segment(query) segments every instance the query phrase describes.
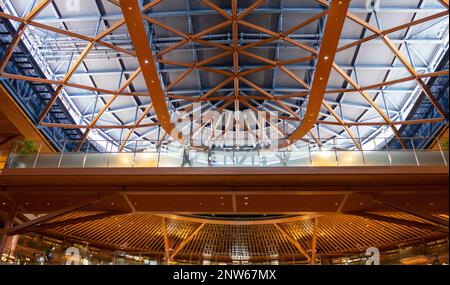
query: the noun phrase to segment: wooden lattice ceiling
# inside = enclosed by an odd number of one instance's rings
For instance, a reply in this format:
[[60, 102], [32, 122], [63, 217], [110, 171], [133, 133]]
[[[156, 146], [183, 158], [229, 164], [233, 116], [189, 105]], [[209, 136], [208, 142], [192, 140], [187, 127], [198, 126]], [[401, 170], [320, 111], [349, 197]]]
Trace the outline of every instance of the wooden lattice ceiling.
[[[125, 214], [87, 222], [57, 227], [40, 231], [41, 233], [60, 238], [69, 238], [88, 242], [93, 246], [137, 252], [167, 255], [172, 259], [192, 257], [196, 258], [209, 256], [229, 259], [233, 257], [266, 258], [273, 256], [280, 258], [296, 256], [310, 262], [315, 248], [317, 257], [363, 252], [369, 247], [374, 246], [383, 249], [397, 248], [400, 244], [413, 241], [445, 238], [449, 234], [426, 226], [432, 224], [424, 220], [405, 214], [384, 214], [383, 216], [410, 221], [417, 224], [412, 226], [402, 225], [357, 216], [337, 214], [293, 217], [277, 220], [261, 222], [249, 222], [240, 225], [225, 221], [221, 222], [205, 219], [201, 221], [194, 218], [178, 216], [165, 216], [138, 214]], [[51, 222], [57, 222], [87, 216], [86, 212], [61, 217]]]

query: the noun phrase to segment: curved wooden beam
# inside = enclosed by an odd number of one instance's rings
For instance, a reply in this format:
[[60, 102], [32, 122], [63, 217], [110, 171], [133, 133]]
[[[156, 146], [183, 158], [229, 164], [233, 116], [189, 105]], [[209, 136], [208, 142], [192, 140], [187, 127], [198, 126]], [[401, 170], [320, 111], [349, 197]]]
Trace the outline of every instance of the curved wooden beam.
[[147, 34], [145, 29], [140, 7], [137, 1], [133, 0], [120, 0], [122, 12], [132, 40], [138, 61], [141, 68], [145, 83], [150, 93], [151, 100], [153, 104], [154, 110], [159, 122], [166, 133], [170, 134], [174, 139], [183, 143], [185, 140], [181, 132], [177, 131], [170, 119], [170, 114], [164, 96], [164, 91], [161, 86], [155, 63], [152, 56], [152, 52], [147, 38]]
[[[309, 86], [299, 77], [289, 70], [289, 64], [308, 61], [319, 57], [318, 70], [324, 66], [321, 62], [322, 58], [317, 51], [290, 38], [290, 34], [323, 17], [328, 14], [332, 7], [342, 5], [343, 1], [335, 0], [331, 1], [317, 0], [322, 6], [329, 8], [296, 25], [284, 32], [277, 33], [244, 20], [256, 8], [264, 4], [265, 0], [256, 0], [247, 8], [240, 12], [237, 6], [237, 0], [231, 0], [231, 12], [220, 7], [211, 0], [200, 0], [207, 6], [225, 18], [224, 22], [192, 35], [180, 31], [144, 14], [144, 12], [163, 2], [163, 0], [154, 0], [139, 8], [139, 16], [132, 19], [147, 21], [181, 37], [182, 40], [168, 47], [155, 56], [161, 56], [189, 42], [210, 46], [224, 50], [224, 52], [200, 62], [182, 63], [159, 58], [158, 62], [177, 65], [186, 67], [189, 69], [168, 85], [165, 91], [169, 91], [195, 69], [216, 73], [226, 76], [225, 80], [211, 90], [197, 98], [191, 98], [180, 95], [168, 95], [168, 97], [189, 100], [196, 102], [225, 100], [226, 96], [216, 97], [211, 96], [228, 82], [233, 82], [235, 99], [240, 97], [239, 81], [249, 85], [244, 76], [274, 68], [279, 69], [308, 90]], [[0, 17], [20, 22], [19, 32], [23, 33], [27, 25], [87, 41], [85, 49], [61, 81], [2, 73], [2, 77], [57, 85], [56, 90], [41, 117], [40, 126], [86, 129], [111, 129], [118, 128], [134, 130], [146, 126], [158, 125], [158, 123], [140, 124], [131, 124], [127, 126], [98, 126], [94, 124], [85, 125], [52, 124], [42, 121], [52, 104], [57, 98], [64, 87], [71, 87], [101, 93], [111, 94], [115, 97], [120, 96], [149, 96], [148, 93], [110, 91], [94, 87], [71, 83], [70, 78], [74, 72], [90, 52], [94, 45], [101, 45], [132, 56], [136, 55], [135, 51], [128, 50], [103, 41], [102, 38], [125, 24], [125, 19], [121, 19], [113, 25], [96, 36], [91, 37], [60, 29], [37, 22], [32, 19], [52, 0], [39, 0], [37, 5], [29, 14], [22, 18], [0, 12]], [[349, 89], [325, 90], [325, 94], [335, 93], [356, 92], [362, 93], [369, 88], [378, 88], [411, 80], [415, 80], [431, 100], [434, 106], [443, 117], [443, 109], [435, 100], [422, 78], [448, 73], [448, 70], [428, 74], [419, 74], [388, 37], [389, 34], [447, 15], [447, 11], [427, 16], [386, 30], [382, 30], [364, 21], [347, 11], [346, 17], [373, 32], [373, 34], [337, 49], [336, 52], [346, 50], [354, 46], [371, 40], [380, 37], [396, 57], [400, 60], [411, 76], [365, 87], [359, 86]], [[348, 127], [360, 125], [390, 125], [395, 132], [395, 125], [442, 121], [443, 118], [419, 121], [407, 121], [393, 122], [381, 114], [385, 122], [360, 123], [356, 122], [344, 122], [331, 107], [325, 103], [323, 105], [338, 122], [333, 122], [313, 120], [309, 122], [309, 116], [305, 118], [300, 126], [281, 146], [289, 145], [302, 136], [297, 133], [304, 127], [303, 133], [307, 136], [306, 125], [322, 124], [341, 125], [353, 140], [354, 137]], [[282, 61], [275, 61], [247, 52], [249, 48], [269, 43], [277, 40], [282, 40], [309, 52], [310, 56]], [[285, 120], [303, 121], [298, 114], [280, 100], [300, 96], [308, 96], [309, 91], [275, 97], [267, 92], [262, 92], [261, 88], [255, 89], [265, 96], [245, 96], [241, 103], [249, 104], [248, 100], [270, 100], [278, 105], [291, 115], [279, 117]], [[237, 41], [238, 25], [243, 25], [271, 36], [251, 44], [239, 46]], [[233, 45], [229, 46], [200, 39], [210, 33], [229, 26], [233, 32]], [[239, 72], [239, 54], [259, 60], [269, 65]], [[233, 60], [232, 72], [213, 68], [204, 65], [215, 60], [232, 54]], [[20, 41], [20, 35], [14, 37], [9, 49], [0, 62], [0, 74], [3, 66], [7, 62], [6, 58], [12, 53], [14, 45]], [[333, 20], [333, 25], [329, 31], [339, 30], [331, 13], [328, 18]], [[374, 102], [368, 100], [378, 113], [381, 109]], [[119, 0], [107, 0], [116, 5], [124, 7]], [[448, 0], [438, 0], [444, 7], [448, 8]], [[168, 118], [166, 127], [175, 129]], [[312, 92], [310, 104], [318, 98]], [[319, 84], [320, 77], [315, 76], [314, 85]], [[166, 103], [161, 100], [163, 110], [168, 108]], [[331, 57], [335, 54], [331, 52], [328, 56], [332, 62]], [[164, 99], [167, 92], [163, 92], [161, 98]], [[310, 135], [317, 141], [313, 134], [309, 131]], [[136, 1], [122, 1], [129, 3]], [[325, 37], [331, 33], [327, 32]], [[327, 46], [323, 44], [322, 49]]]
[[281, 147], [285, 147], [290, 145], [307, 134], [314, 126], [318, 118], [324, 97], [325, 92], [339, 42], [341, 34], [346, 17], [350, 2], [349, 0], [344, 0], [340, 1], [334, 0], [331, 4], [328, 13], [328, 19], [325, 27], [324, 36], [318, 57], [317, 68], [314, 75], [313, 84], [311, 88], [311, 93], [304, 118], [299, 127], [285, 140], [278, 145]]
[[244, 226], [259, 225], [263, 225], [282, 224], [303, 221], [316, 218], [325, 215], [317, 212], [306, 215], [299, 215], [266, 219], [268, 220], [231, 220], [213, 219], [193, 216], [173, 214], [158, 214], [155, 216], [165, 217], [163, 218], [179, 221], [183, 221], [187, 222], [204, 224], [217, 225], [237, 225]]

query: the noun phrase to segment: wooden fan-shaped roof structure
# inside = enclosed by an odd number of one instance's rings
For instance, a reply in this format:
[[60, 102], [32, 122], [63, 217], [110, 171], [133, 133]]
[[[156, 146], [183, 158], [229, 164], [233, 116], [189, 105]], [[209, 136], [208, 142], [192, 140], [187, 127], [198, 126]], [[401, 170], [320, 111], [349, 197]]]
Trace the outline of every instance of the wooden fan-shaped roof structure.
[[[420, 240], [425, 241], [448, 237], [448, 231], [422, 219], [406, 214], [394, 214], [390, 213], [366, 217], [342, 214], [293, 216], [262, 219], [249, 219], [233, 220], [186, 216], [138, 214], [124, 214], [101, 219], [39, 230], [39, 233], [53, 237], [83, 241], [100, 248], [117, 249], [133, 252], [167, 255], [172, 260], [192, 258], [222, 258], [230, 260], [234, 258], [245, 258], [249, 260], [273, 258], [281, 259], [293, 257], [309, 261], [314, 258], [311, 253], [316, 252], [317, 256], [336, 256], [364, 252], [369, 247], [377, 247], [381, 250], [397, 248], [399, 244]], [[59, 222], [70, 219], [80, 219], [93, 213], [79, 213], [61, 217], [48, 223], [55, 225]], [[380, 220], [386, 217], [386, 221]]]

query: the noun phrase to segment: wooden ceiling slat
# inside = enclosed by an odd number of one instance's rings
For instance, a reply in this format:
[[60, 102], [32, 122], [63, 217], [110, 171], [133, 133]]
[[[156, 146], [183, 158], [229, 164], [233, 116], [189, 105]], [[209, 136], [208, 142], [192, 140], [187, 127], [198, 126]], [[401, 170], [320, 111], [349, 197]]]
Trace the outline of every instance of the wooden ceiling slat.
[[[190, 256], [196, 258], [208, 252], [217, 255], [231, 256], [233, 250], [248, 251], [250, 258], [272, 253], [287, 257], [296, 255], [296, 259], [303, 258], [296, 247], [269, 222], [268, 224], [254, 225], [229, 225], [207, 224], [180, 250], [179, 255]], [[369, 246], [380, 246], [400, 243], [410, 240], [432, 236], [438, 234], [431, 231], [366, 219], [361, 217], [338, 214], [321, 216], [317, 239], [318, 256], [329, 253], [358, 251]], [[51, 229], [44, 231], [82, 240], [88, 240], [117, 247], [124, 245], [128, 248], [145, 252], [156, 252], [164, 254], [164, 241], [159, 216], [143, 214], [128, 214]], [[311, 245], [313, 222], [311, 218], [282, 224], [283, 229], [309, 252]], [[176, 248], [195, 231], [200, 224], [192, 222], [166, 218], [171, 247]], [[420, 222], [428, 222], [406, 214], [391, 213], [383, 215]], [[82, 217], [93, 213], [76, 213], [67, 215], [51, 221], [58, 221]], [[120, 233], [117, 231], [120, 224]]]
[[[334, 228], [335, 224], [331, 221], [329, 216], [325, 216], [327, 217], [323, 217], [322, 222], [324, 224], [324, 228], [327, 228], [326, 235], [328, 237], [322, 239], [318, 239], [321, 241], [322, 240], [330, 246], [328, 247], [334, 247], [338, 251], [343, 250], [348, 247], [346, 243], [348, 242], [344, 239], [341, 239], [340, 242], [334, 242], [340, 238], [338, 234], [336, 233]], [[330, 235], [333, 238], [329, 238]]]

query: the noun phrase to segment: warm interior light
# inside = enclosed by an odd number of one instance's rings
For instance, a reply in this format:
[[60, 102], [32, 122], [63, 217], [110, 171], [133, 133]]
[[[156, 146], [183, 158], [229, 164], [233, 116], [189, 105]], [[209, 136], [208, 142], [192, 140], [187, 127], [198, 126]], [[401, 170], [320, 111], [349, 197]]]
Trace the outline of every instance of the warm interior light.
[[319, 153], [318, 152], [319, 157], [324, 158], [328, 158], [332, 155], [331, 151], [330, 151], [326, 149], [322, 148]]

